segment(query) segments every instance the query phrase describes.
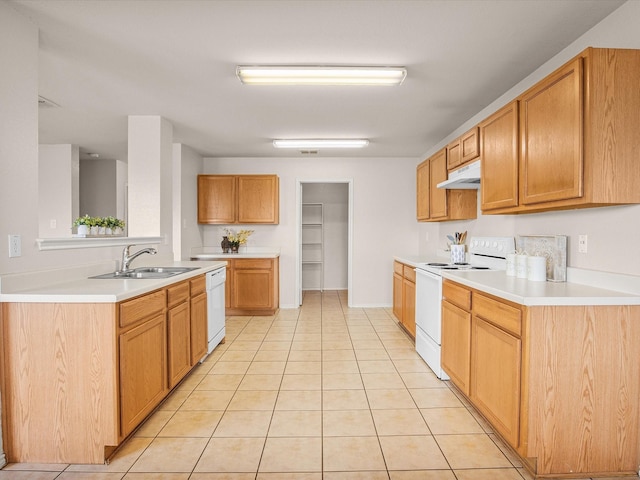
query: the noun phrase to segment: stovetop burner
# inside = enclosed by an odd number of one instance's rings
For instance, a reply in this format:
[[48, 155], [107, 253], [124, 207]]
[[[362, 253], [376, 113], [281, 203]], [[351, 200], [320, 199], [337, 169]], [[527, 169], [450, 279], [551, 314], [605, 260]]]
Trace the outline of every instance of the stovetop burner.
[[472, 265], [468, 263], [464, 262], [454, 263], [446, 263], [432, 262], [425, 265], [438, 270], [490, 270], [490, 267], [486, 266], [476, 265]]

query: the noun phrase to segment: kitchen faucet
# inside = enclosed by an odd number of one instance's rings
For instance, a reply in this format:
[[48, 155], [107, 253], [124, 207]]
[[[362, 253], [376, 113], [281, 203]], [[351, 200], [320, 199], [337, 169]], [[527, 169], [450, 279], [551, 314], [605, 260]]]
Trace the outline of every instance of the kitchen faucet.
[[122, 254], [121, 268], [120, 272], [124, 272], [129, 270], [130, 263], [136, 258], [142, 254], [147, 253], [153, 255], [157, 254], [157, 250], [151, 247], [143, 249], [130, 255], [129, 251], [131, 247], [135, 245], [128, 245], [124, 247]]

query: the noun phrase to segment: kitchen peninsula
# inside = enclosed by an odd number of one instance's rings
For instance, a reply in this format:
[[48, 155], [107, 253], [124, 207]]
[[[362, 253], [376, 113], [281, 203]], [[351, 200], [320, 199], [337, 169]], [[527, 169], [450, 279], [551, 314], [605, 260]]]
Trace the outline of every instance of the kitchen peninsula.
[[[3, 426], [4, 444], [9, 462], [56, 463], [103, 463], [193, 368], [206, 352], [206, 307], [205, 274], [226, 264], [222, 261], [210, 262], [167, 262], [164, 267], [197, 267], [187, 272], [162, 279], [88, 279], [92, 275], [106, 273], [114, 264], [3, 276], [0, 296], [2, 340], [0, 347], [2, 360]], [[171, 329], [175, 321], [181, 328]]]

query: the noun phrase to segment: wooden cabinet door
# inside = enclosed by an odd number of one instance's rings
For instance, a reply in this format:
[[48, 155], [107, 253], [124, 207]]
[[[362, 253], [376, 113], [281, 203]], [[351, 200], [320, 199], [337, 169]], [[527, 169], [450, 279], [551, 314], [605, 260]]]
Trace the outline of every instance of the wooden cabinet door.
[[190, 305], [188, 300], [167, 311], [167, 331], [168, 353], [168, 369], [169, 389], [173, 388], [189, 371], [192, 364], [191, 361]]
[[393, 273], [393, 313], [400, 323], [404, 322], [403, 321], [403, 296], [402, 292], [403, 284], [403, 276], [397, 273]]
[[463, 164], [470, 161], [476, 159], [480, 155], [479, 142], [479, 131], [478, 127], [475, 127], [460, 138], [460, 151], [461, 159], [460, 163]]
[[238, 208], [237, 223], [244, 224], [264, 223], [265, 224], [275, 224], [279, 223], [279, 184], [277, 175], [243, 175], [238, 177]]
[[416, 333], [415, 310], [415, 302], [416, 288], [415, 283], [405, 278], [403, 280], [403, 316], [402, 323], [410, 334], [415, 338]]
[[470, 397], [476, 406], [492, 423], [498, 432], [502, 434], [512, 447], [517, 448], [519, 444], [519, 436], [520, 414], [521, 340], [477, 316], [473, 317], [473, 332], [471, 384]]
[[521, 199], [523, 204], [533, 204], [581, 197], [583, 193], [583, 85], [582, 58], [577, 58], [524, 94], [520, 101], [521, 149]]
[[447, 195], [448, 191], [444, 189], [438, 189], [437, 184], [447, 180], [447, 158], [446, 149], [443, 149], [430, 158], [430, 219], [446, 218], [447, 214]]
[[485, 211], [518, 206], [518, 178], [519, 173], [518, 154], [518, 102], [514, 101], [489, 117], [480, 126], [481, 160], [482, 177], [481, 182], [481, 209]]
[[462, 161], [462, 146], [459, 138], [454, 142], [453, 142], [447, 146], [447, 170], [452, 170], [461, 165]]
[[167, 349], [165, 312], [152, 317], [140, 325], [129, 330], [119, 336], [120, 386], [121, 434], [125, 436], [132, 432], [140, 423], [157, 405], [164, 397], [168, 391], [167, 384], [166, 355]]
[[426, 160], [418, 165], [416, 173], [416, 187], [417, 209], [417, 221], [423, 221], [428, 220], [430, 215], [430, 197], [429, 193], [430, 187], [430, 175], [429, 160]]
[[233, 302], [233, 283], [234, 285], [233, 274], [234, 268], [233, 268], [235, 261], [233, 260], [227, 260], [226, 272], [225, 289], [225, 308], [228, 309], [232, 308]]
[[191, 298], [190, 303], [190, 311], [191, 319], [190, 328], [191, 354], [190, 363], [193, 367], [207, 352], [208, 346], [208, 328], [207, 305], [207, 294], [205, 292]]
[[232, 275], [233, 279], [233, 284], [232, 307], [238, 309], [269, 309], [274, 308], [273, 302], [274, 294], [274, 274], [272, 261], [268, 259], [238, 259], [234, 261], [234, 267]]
[[442, 338], [441, 359], [442, 367], [451, 378], [454, 383], [465, 395], [469, 395], [470, 368], [471, 330], [471, 314], [468, 312], [446, 301], [442, 301]]
[[236, 223], [237, 216], [236, 212], [237, 206], [237, 185], [236, 176], [232, 175], [198, 175], [198, 223], [209, 224], [229, 224]]

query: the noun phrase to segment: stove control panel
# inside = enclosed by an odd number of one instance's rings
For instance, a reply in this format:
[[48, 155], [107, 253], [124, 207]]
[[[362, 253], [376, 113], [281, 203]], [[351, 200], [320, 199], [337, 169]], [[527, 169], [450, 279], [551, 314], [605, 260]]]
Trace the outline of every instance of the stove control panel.
[[514, 237], [471, 237], [469, 245], [469, 252], [478, 255], [483, 255], [502, 258], [506, 258], [506, 254], [515, 252], [515, 241]]

